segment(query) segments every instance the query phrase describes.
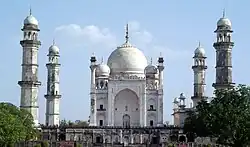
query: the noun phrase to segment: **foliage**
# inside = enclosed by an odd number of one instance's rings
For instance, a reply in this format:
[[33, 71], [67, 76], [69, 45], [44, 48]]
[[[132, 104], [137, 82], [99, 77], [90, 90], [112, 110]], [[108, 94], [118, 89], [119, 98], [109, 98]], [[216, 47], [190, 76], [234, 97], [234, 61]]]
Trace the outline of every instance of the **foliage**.
[[200, 102], [196, 108], [196, 112], [192, 113], [186, 120], [184, 127], [185, 132], [192, 132], [198, 134], [196, 135], [201, 137], [206, 136], [214, 137], [218, 138], [218, 143], [233, 146], [242, 147], [249, 143], [250, 139], [250, 88], [243, 85], [238, 86], [231, 89], [223, 90], [216, 90], [215, 93], [216, 97], [209, 103], [205, 101]]
[[32, 139], [35, 137], [36, 133], [36, 131], [33, 126], [33, 118], [31, 114], [24, 110], [20, 109], [14, 105], [9, 103], [0, 103], [0, 146], [7, 146], [19, 141], [27, 140]]
[[82, 147], [82, 144], [78, 143], [77, 143], [76, 147]]
[[41, 144], [37, 144], [33, 147], [41, 147]]
[[43, 141], [41, 144], [41, 147], [49, 147], [49, 143], [47, 141]]
[[68, 121], [64, 119], [65, 120], [61, 120], [60, 122], [60, 126], [88, 126], [88, 122], [87, 121], [79, 120], [74, 121], [76, 122], [69, 121], [71, 120]]

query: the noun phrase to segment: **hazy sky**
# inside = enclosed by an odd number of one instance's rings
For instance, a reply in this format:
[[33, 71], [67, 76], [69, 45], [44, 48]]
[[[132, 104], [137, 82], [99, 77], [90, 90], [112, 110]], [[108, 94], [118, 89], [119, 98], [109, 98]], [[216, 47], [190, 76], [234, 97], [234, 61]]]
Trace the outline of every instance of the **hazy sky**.
[[250, 1], [246, 0], [181, 0], [97, 0], [30, 0], [6, 0], [1, 2], [0, 9], [0, 16], [2, 19], [0, 26], [1, 36], [0, 35], [1, 53], [0, 64], [1, 70], [0, 75], [1, 79], [0, 90], [1, 94], [0, 101], [9, 101], [19, 106], [20, 96], [20, 88], [16, 82], [21, 79], [21, 67], [22, 49], [19, 44], [22, 34], [21, 29], [24, 19], [29, 13], [29, 7], [32, 6], [32, 13], [38, 20], [41, 31], [39, 35], [42, 45], [39, 51], [39, 79], [43, 84], [40, 88], [39, 98], [41, 123], [44, 123], [45, 108], [46, 79], [47, 75], [46, 66], [48, 49], [55, 37], [56, 43], [60, 48], [61, 60], [61, 92], [62, 96], [61, 103], [61, 118], [74, 120], [79, 119], [87, 120], [89, 115], [90, 96], [89, 98], [90, 80], [89, 58], [94, 51], [99, 61], [103, 57], [105, 61], [113, 50], [124, 42], [124, 26], [129, 21], [130, 29], [131, 43], [143, 51], [149, 61], [151, 56], [155, 64], [161, 51], [165, 59], [164, 82], [164, 113], [165, 120], [171, 120], [172, 106], [173, 98], [178, 96], [183, 91], [189, 100], [193, 92], [193, 72], [191, 68], [192, 62], [193, 52], [197, 46], [199, 39], [206, 51], [208, 68], [206, 78], [207, 88], [206, 92], [208, 96], [212, 96], [213, 91], [212, 84], [215, 78], [215, 51], [212, 45], [215, 39], [214, 31], [216, 27], [216, 22], [222, 15], [223, 8], [226, 8], [226, 17], [231, 19], [234, 31], [233, 38], [235, 45], [233, 49], [233, 80], [237, 83], [250, 84], [250, 63], [250, 50], [249, 46], [250, 40], [249, 33], [250, 35]]

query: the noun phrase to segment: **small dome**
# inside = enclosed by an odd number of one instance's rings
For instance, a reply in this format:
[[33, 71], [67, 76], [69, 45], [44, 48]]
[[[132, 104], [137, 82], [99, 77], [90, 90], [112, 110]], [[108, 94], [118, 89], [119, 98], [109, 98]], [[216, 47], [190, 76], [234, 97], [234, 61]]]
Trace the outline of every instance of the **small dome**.
[[157, 74], [158, 70], [157, 71], [157, 67], [151, 64], [149, 65], [145, 68], [145, 73], [148, 74]]
[[219, 19], [217, 23], [218, 28], [220, 26], [226, 26], [231, 27], [232, 26], [231, 21], [227, 18], [222, 17], [222, 18]]
[[111, 73], [118, 73], [125, 72], [130, 73], [128, 72], [137, 73], [142, 73], [144, 74], [145, 67], [147, 66], [147, 60], [142, 51], [134, 47], [127, 41], [122, 46], [118, 47], [117, 48], [117, 49], [112, 52], [108, 59], [108, 63], [107, 63], [111, 70]]
[[26, 17], [24, 21], [24, 25], [38, 25], [38, 21], [37, 20], [33, 15], [30, 15]]
[[178, 104], [180, 102], [176, 99], [178, 98], [174, 98], [174, 99], [173, 103], [176, 104]]
[[96, 71], [96, 75], [99, 76], [109, 76], [110, 72], [110, 69], [108, 65], [102, 63], [98, 65], [97, 66]]
[[59, 48], [55, 45], [51, 45], [49, 48], [49, 53], [58, 54], [59, 54]]
[[187, 98], [185, 97], [184, 93], [181, 93], [179, 99], [183, 99], [182, 100]]
[[205, 57], [205, 52], [204, 48], [199, 45], [195, 50], [194, 55], [195, 53], [195, 57]]

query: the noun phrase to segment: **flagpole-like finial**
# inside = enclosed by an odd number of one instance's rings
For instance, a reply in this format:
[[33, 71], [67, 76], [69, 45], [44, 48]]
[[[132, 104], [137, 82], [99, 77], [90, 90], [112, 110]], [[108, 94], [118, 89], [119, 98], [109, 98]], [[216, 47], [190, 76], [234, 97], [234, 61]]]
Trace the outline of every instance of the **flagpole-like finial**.
[[151, 56], [150, 62], [151, 66], [153, 64], [153, 60]]
[[201, 42], [199, 40], [198, 45], [198, 47], [201, 47]]
[[30, 5], [29, 11], [29, 15], [32, 15], [32, 9]]
[[128, 34], [129, 29], [129, 26], [127, 22], [125, 33], [125, 37], [126, 43], [128, 43], [129, 37], [129, 32]]
[[104, 61], [104, 57], [101, 58], [101, 63], [105, 62]]
[[223, 16], [221, 17], [225, 18], [225, 7], [223, 10]]
[[53, 38], [53, 42], [52, 42], [54, 46], [55, 44], [55, 38]]
[[162, 57], [162, 52], [160, 52], [160, 57]]

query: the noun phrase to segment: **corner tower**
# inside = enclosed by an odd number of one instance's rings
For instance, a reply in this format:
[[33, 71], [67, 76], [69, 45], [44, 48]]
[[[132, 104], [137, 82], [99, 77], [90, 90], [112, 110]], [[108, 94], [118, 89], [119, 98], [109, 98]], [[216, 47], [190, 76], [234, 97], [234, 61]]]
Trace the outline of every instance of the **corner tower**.
[[90, 94], [90, 116], [89, 125], [91, 126], [95, 126], [97, 125], [96, 114], [96, 107], [97, 109], [96, 102], [96, 78], [95, 80], [96, 74], [96, 69], [97, 65], [96, 61], [98, 60], [96, 58], [93, 54], [90, 59], [91, 65], [90, 63], [91, 75], [91, 81], [90, 85], [91, 83]]
[[191, 98], [193, 102], [193, 106], [196, 107], [197, 103], [202, 100], [208, 98], [205, 95], [205, 72], [207, 68], [206, 61], [205, 50], [201, 46], [199, 41], [199, 44], [197, 48], [195, 50], [193, 60], [194, 58], [194, 65], [192, 67], [194, 74], [194, 92], [192, 97]]
[[39, 114], [38, 109], [39, 109], [38, 102], [38, 93], [39, 87], [41, 83], [38, 79], [38, 50], [41, 44], [41, 43], [38, 39], [38, 32], [40, 31], [38, 27], [38, 21], [32, 14], [30, 9], [30, 15], [26, 17], [24, 21], [24, 25], [22, 29], [23, 33], [23, 40], [19, 41], [23, 49], [22, 66], [22, 77], [21, 81], [18, 81], [19, 86], [20, 84], [21, 90], [21, 97], [20, 108], [26, 110], [31, 113], [34, 119], [35, 126], [36, 125], [38, 125], [39, 116], [37, 115]]
[[214, 31], [217, 35], [217, 40], [213, 45], [213, 46], [216, 50], [216, 82], [212, 84], [215, 89], [226, 89], [231, 88], [235, 85], [234, 84], [232, 81], [232, 49], [234, 45], [234, 43], [232, 40], [232, 34], [233, 32], [231, 22], [228, 18], [225, 18], [225, 11], [223, 11], [223, 17], [219, 19], [219, 20], [217, 23], [217, 29]]
[[163, 86], [164, 86], [163, 82], [164, 78], [163, 80], [164, 63], [164, 59], [162, 55], [160, 53], [160, 57], [158, 59], [158, 65], [157, 65], [159, 76], [158, 74], [159, 82], [158, 88], [159, 86], [158, 93], [158, 109], [157, 107], [158, 111], [158, 124], [163, 124]]
[[47, 94], [45, 95], [46, 101], [46, 120], [45, 124], [48, 125], [59, 125], [60, 121], [59, 116], [59, 110], [60, 100], [61, 96], [59, 92], [59, 74], [60, 70], [59, 55], [59, 49], [55, 44], [53, 40], [53, 45], [50, 46], [49, 51], [48, 58], [49, 56], [49, 62], [46, 64], [48, 73], [47, 78]]

